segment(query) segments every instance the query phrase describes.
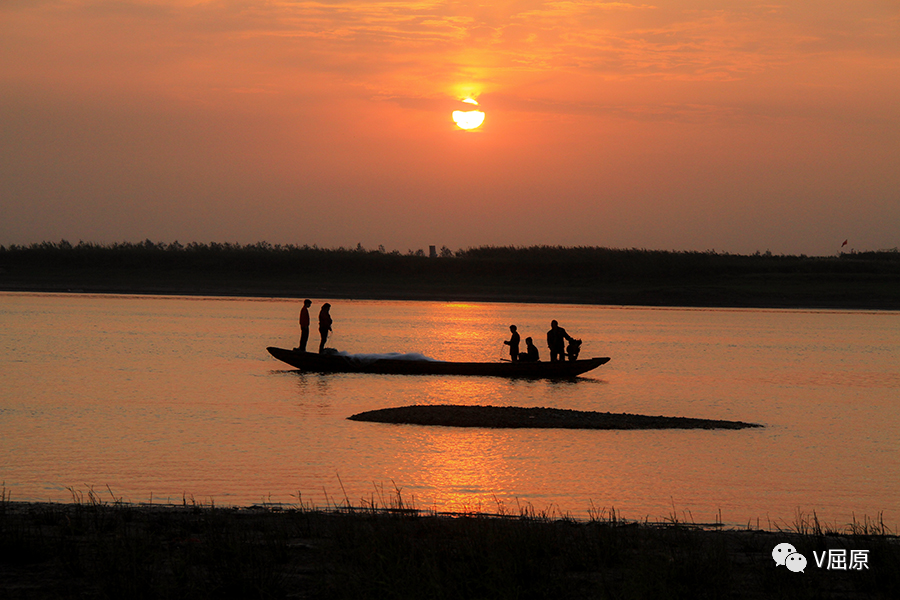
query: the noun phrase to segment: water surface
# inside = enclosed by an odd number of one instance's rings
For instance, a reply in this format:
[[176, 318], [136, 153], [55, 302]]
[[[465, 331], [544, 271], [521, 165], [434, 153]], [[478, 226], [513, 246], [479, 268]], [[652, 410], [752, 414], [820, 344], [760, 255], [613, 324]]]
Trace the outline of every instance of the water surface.
[[[298, 301], [263, 299], [64, 295], [0, 293], [0, 478], [14, 500], [71, 500], [73, 490], [137, 502], [194, 500], [222, 505], [306, 501], [321, 506], [334, 502], [387, 501], [396, 488], [419, 508], [443, 510], [551, 509], [584, 518], [590, 511], [614, 508], [627, 518], [672, 518], [767, 526], [793, 523], [799, 510], [837, 524], [881, 515], [889, 525], [900, 522], [899, 389], [900, 313], [839, 311], [682, 309], [482, 303], [392, 302], [331, 300], [335, 332], [328, 346], [352, 352], [418, 352], [443, 360], [500, 360], [511, 322], [517, 324], [522, 337], [533, 336], [546, 359], [545, 333], [552, 318], [584, 341], [582, 356], [612, 356], [612, 362], [576, 380], [559, 382], [457, 377], [302, 374], [268, 356], [265, 346], [297, 344]], [[430, 403], [536, 406], [758, 422], [765, 428], [735, 431], [608, 431], [459, 429], [352, 422], [345, 417], [375, 408]], [[313, 316], [325, 300], [314, 300]]]

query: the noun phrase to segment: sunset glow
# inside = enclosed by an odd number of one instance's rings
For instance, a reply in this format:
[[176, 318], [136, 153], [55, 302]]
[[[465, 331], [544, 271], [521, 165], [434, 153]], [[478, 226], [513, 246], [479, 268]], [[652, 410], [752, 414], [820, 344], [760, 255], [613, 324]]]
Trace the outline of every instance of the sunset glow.
[[452, 116], [454, 121], [460, 129], [470, 130], [478, 127], [483, 123], [485, 116], [483, 112], [479, 111], [453, 111]]
[[[895, 2], [750, 3], [742, 0], [708, 3], [551, 2], [536, 0], [501, 5], [437, 0], [414, 3], [230, 2], [51, 0], [39, 3], [7, 2], [0, 6], [0, 104], [4, 118], [0, 146], [0, 244], [59, 240], [258, 241], [394, 249], [545, 244], [755, 252], [833, 254], [850, 238], [850, 249], [896, 248], [900, 207], [900, 108], [900, 6]], [[460, 129], [474, 126], [480, 135], [460, 135]], [[452, 125], [454, 110], [469, 114]]]
[[[484, 112], [477, 110], [455, 110], [452, 114], [453, 120], [460, 129], [467, 130], [471, 130], [477, 128], [484, 122], [485, 116]], [[478, 102], [471, 98], [467, 98], [461, 101], [466, 104], [477, 106]]]

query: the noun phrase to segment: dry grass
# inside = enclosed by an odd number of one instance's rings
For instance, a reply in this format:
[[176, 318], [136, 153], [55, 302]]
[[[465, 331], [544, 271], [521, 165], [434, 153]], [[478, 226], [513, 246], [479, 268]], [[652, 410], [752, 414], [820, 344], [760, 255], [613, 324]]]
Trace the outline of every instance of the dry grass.
[[[297, 505], [223, 509], [184, 498], [181, 505], [128, 505], [110, 492], [77, 494], [69, 504], [14, 503], [4, 488], [0, 508], [0, 598], [491, 598], [791, 598], [893, 598], [900, 583], [900, 544], [882, 521], [865, 518], [842, 527], [822, 524], [815, 515], [798, 514], [794, 523], [765, 530], [749, 528], [737, 530], [693, 523], [689, 513], [673, 512], [663, 523], [626, 521], [615, 509], [591, 507], [589, 521], [577, 521], [552, 509], [540, 511], [528, 504], [509, 508], [498, 501], [495, 513], [438, 514], [419, 510], [397, 490], [378, 488], [358, 506], [351, 506], [346, 496], [321, 511], [298, 499]], [[809, 566], [804, 574], [773, 566], [771, 548], [787, 540], [806, 556], [831, 548], [869, 550], [869, 569], [862, 571], [830, 571]]]

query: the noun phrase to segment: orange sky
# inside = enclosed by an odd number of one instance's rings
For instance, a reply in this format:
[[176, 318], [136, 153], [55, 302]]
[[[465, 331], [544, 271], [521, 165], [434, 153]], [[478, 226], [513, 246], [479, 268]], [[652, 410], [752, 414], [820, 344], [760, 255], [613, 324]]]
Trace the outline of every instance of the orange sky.
[[[896, 0], [810, 1], [784, 3], [685, 0], [647, 3], [562, 1], [458, 2], [83, 0], [6, 0], [0, 4], [0, 244], [52, 241], [217, 241], [309, 244], [396, 249], [545, 244], [833, 255], [845, 238], [858, 250], [900, 247], [900, 3]], [[472, 133], [458, 129], [449, 116], [466, 96], [476, 98], [487, 120]]]

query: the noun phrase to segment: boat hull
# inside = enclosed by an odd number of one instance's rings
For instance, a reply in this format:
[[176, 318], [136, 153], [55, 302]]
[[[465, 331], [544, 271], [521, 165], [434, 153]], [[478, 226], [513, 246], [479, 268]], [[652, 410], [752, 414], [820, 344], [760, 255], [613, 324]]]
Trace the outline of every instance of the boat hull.
[[332, 373], [330, 372], [418, 375], [453, 375], [486, 376], [514, 378], [571, 378], [592, 370], [608, 362], [610, 358], [604, 357], [562, 362], [450, 362], [419, 360], [406, 360], [383, 358], [371, 360], [361, 360], [348, 356], [333, 354], [316, 354], [268, 346], [267, 351], [275, 358], [303, 371]]

